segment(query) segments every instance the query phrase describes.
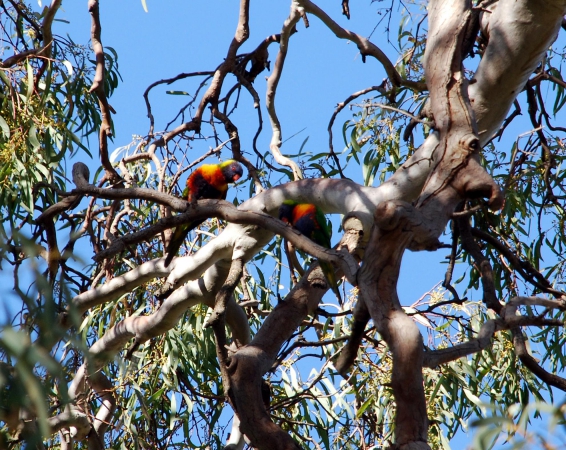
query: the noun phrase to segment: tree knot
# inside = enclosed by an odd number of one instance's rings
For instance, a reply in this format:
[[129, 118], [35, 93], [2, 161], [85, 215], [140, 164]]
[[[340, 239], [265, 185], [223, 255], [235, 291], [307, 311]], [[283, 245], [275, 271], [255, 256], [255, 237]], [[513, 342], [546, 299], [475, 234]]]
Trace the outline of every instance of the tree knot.
[[481, 147], [479, 139], [476, 135], [472, 133], [468, 133], [461, 137], [459, 143], [462, 148], [470, 153], [480, 152], [479, 151]]

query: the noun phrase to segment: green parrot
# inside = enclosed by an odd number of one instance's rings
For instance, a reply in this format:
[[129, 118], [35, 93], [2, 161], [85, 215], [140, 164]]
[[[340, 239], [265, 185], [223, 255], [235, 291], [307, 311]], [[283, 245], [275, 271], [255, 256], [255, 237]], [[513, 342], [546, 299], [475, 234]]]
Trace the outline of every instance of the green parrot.
[[[206, 164], [201, 166], [190, 175], [182, 195], [189, 203], [193, 203], [200, 199], [226, 199], [228, 184], [237, 181], [243, 174], [243, 169], [241, 165], [234, 160], [228, 160], [218, 164]], [[204, 218], [176, 228], [166, 250], [165, 267], [169, 266], [172, 260], [179, 250], [191, 230], [197, 227], [204, 222]]]
[[[331, 234], [330, 227], [323, 212], [315, 204], [299, 203], [287, 199], [280, 207], [279, 212], [279, 217], [283, 222], [288, 223], [314, 242], [326, 248], [331, 248]], [[334, 268], [330, 263], [319, 260], [319, 264], [327, 280], [329, 285], [341, 304], [343, 304], [339, 290]]]

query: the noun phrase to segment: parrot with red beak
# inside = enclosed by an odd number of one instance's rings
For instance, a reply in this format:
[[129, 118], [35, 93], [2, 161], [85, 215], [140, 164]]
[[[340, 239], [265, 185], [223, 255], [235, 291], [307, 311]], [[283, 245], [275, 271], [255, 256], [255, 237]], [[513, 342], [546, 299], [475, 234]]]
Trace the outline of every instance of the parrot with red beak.
[[[228, 183], [234, 183], [243, 176], [243, 169], [240, 163], [234, 160], [228, 160], [218, 164], [206, 164], [201, 166], [190, 175], [182, 195], [189, 203], [193, 204], [200, 199], [220, 199], [225, 200], [227, 195]], [[176, 228], [166, 250], [165, 267], [169, 266], [172, 260], [177, 253], [190, 232], [204, 222], [205, 219], [192, 222]]]

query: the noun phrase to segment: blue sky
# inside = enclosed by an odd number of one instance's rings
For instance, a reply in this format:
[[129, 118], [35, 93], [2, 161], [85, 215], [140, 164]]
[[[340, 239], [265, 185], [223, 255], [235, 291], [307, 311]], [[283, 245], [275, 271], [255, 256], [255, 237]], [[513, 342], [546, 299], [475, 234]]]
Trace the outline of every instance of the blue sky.
[[[143, 93], [152, 82], [186, 72], [213, 70], [223, 60], [237, 24], [238, 2], [215, 1], [203, 2], [170, 1], [166, 2], [147, 1], [148, 14], [143, 9], [140, 1], [101, 2], [102, 43], [117, 50], [122, 82], [109, 101], [117, 112], [114, 116], [115, 136], [109, 150], [126, 145], [132, 140], [132, 135], [145, 135], [149, 128]], [[311, 17], [308, 30], [301, 21], [297, 26], [298, 32], [291, 39], [284, 71], [278, 89], [276, 105], [283, 132], [283, 152], [296, 154], [304, 140], [309, 137], [304, 150], [313, 154], [326, 150], [328, 146], [327, 126], [336, 105], [352, 93], [381, 82], [386, 76], [382, 66], [370, 57], [363, 63], [355, 44], [336, 38], [316, 17]], [[443, 251], [432, 254], [407, 252], [398, 289], [405, 304], [411, 304], [443, 278], [445, 266], [437, 263], [445, 257]], [[288, 1], [270, 2], [268, 9], [260, 3], [252, 4], [250, 12], [250, 37], [241, 49], [242, 53], [253, 50], [265, 37], [280, 32], [282, 24], [289, 12]], [[71, 22], [55, 24], [57, 34], [69, 34], [76, 42], [87, 42], [90, 37], [90, 18], [84, 2], [63, 2], [59, 18]], [[154, 89], [150, 95], [157, 130], [162, 129], [186, 101], [186, 97], [163, 94], [168, 89], [191, 91], [188, 83]], [[382, 18], [376, 7], [362, 12], [353, 7], [351, 21], [341, 15], [339, 3], [327, 9], [339, 24], [364, 36], [370, 35]], [[248, 95], [242, 95], [241, 105], [233, 120], [238, 126], [244, 151], [254, 160], [251, 142], [257, 128], [257, 118], [251, 107], [252, 101]], [[399, 53], [387, 39], [384, 21], [373, 34], [373, 40], [395, 63]], [[344, 147], [340, 127], [351, 115], [347, 107], [336, 119], [334, 129], [334, 146], [338, 152]], [[267, 113], [263, 111], [263, 131], [257, 144], [261, 152], [268, 152], [271, 133]], [[264, 103], [266, 77], [270, 74], [265, 70], [256, 80], [254, 85]], [[396, 39], [401, 14], [396, 14], [391, 22], [392, 38]], [[275, 60], [278, 45], [271, 45], [270, 60]], [[211, 141], [193, 156], [198, 156], [214, 145]], [[361, 170], [347, 174], [361, 181]], [[96, 139], [91, 139], [91, 149], [96, 153]]]
[[[109, 102], [118, 112], [113, 117], [116, 133], [109, 150], [128, 144], [134, 135], [144, 135], [150, 127], [142, 94], [149, 84], [157, 80], [174, 76], [179, 73], [214, 69], [223, 59], [236, 27], [238, 3], [221, 1], [205, 2], [147, 2], [148, 13], [144, 12], [141, 3], [135, 1], [101, 2], [102, 44], [115, 48], [119, 56], [119, 67], [123, 81]], [[276, 103], [285, 141], [283, 152], [296, 154], [305, 138], [309, 138], [304, 150], [315, 154], [328, 148], [327, 126], [336, 105], [352, 93], [372, 85], [380, 84], [386, 75], [381, 65], [370, 57], [363, 64], [356, 45], [336, 38], [316, 17], [311, 17], [308, 30], [301, 21], [297, 26], [298, 32], [291, 38], [284, 72], [278, 88]], [[443, 260], [443, 252], [429, 253], [408, 253], [403, 265], [417, 264], [419, 276], [414, 276], [415, 269], [403, 270], [399, 286], [402, 296], [408, 295], [406, 303], [410, 304], [443, 278], [444, 266], [430, 262]], [[251, 51], [266, 37], [279, 31], [289, 11], [288, 1], [270, 2], [268, 9], [260, 3], [252, 4], [250, 12], [251, 33], [241, 52]], [[57, 25], [58, 33], [68, 33], [77, 41], [87, 41], [90, 35], [90, 19], [85, 4], [78, 2], [64, 2], [61, 17], [71, 23]], [[156, 130], [162, 129], [185, 102], [187, 97], [162, 94], [168, 89], [184, 90], [183, 83], [156, 89], [151, 94], [153, 113], [156, 119]], [[340, 24], [364, 36], [369, 36], [382, 18], [374, 7], [371, 15], [359, 13], [354, 4], [350, 21], [340, 14], [340, 3], [327, 9]], [[233, 120], [239, 128], [243, 149], [253, 159], [251, 143], [257, 127], [257, 119], [251, 107], [252, 99], [243, 94], [240, 109]], [[385, 22], [373, 33], [373, 40], [395, 63], [399, 52], [387, 40], [383, 29]], [[334, 146], [338, 152], [344, 147], [340, 127], [351, 115], [347, 107], [336, 119], [334, 129]], [[265, 111], [263, 129], [258, 144], [260, 151], [267, 152], [272, 134]], [[262, 72], [254, 84], [263, 103], [268, 72]], [[401, 16], [397, 13], [391, 23], [391, 36], [395, 39]], [[275, 61], [277, 45], [271, 45], [270, 60]], [[361, 180], [361, 170], [347, 175]], [[97, 149], [93, 140], [90, 148]], [[202, 151], [208, 150], [208, 143]]]

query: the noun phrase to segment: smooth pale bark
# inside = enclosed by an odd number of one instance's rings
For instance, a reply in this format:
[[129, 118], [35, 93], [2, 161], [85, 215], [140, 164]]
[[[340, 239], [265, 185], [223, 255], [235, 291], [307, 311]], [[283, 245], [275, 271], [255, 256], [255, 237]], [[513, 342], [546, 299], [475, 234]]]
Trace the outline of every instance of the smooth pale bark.
[[566, 13], [566, 2], [562, 0], [501, 0], [489, 6], [482, 14], [482, 32], [488, 37], [489, 41], [473, 79], [475, 82], [469, 86], [469, 94], [478, 124], [478, 130], [482, 146], [497, 132], [517, 95], [521, 92], [528, 79], [536, 68], [547, 50], [556, 39], [561, 26], [563, 17]]
[[[392, 355], [393, 363], [391, 383], [397, 407], [395, 422], [395, 441], [399, 448], [428, 449], [427, 440], [428, 423], [421, 368], [423, 359], [422, 338], [416, 324], [403, 312], [396, 292], [396, 288], [402, 256], [413, 235], [400, 226], [390, 231], [383, 231], [377, 228], [373, 229], [359, 276], [360, 301], [365, 304], [378, 331], [388, 345]], [[404, 220], [398, 225], [408, 225]]]
[[[422, 339], [415, 324], [408, 320], [400, 308], [396, 293], [397, 273], [392, 273], [393, 268], [399, 265], [403, 250], [411, 238], [429, 241], [442, 232], [456, 204], [464, 198], [487, 197], [493, 209], [502, 206], [502, 196], [497, 186], [479, 164], [480, 141], [474, 115], [468, 96], [467, 83], [462, 71], [461, 48], [471, 4], [465, 1], [436, 0], [429, 3], [429, 29], [424, 64], [426, 78], [430, 93], [430, 106], [436, 125], [437, 136], [432, 137], [436, 145], [432, 159], [435, 166], [420, 195], [417, 205], [428, 224], [423, 237], [406, 235], [422, 224], [411, 208], [400, 205], [388, 209], [379, 205], [375, 221], [383, 230], [374, 230], [359, 277], [360, 296], [374, 321], [378, 330], [388, 344], [393, 356], [392, 386], [397, 404], [396, 429], [396, 443], [402, 448], [426, 448], [426, 408], [420, 373], [423, 360]], [[491, 115], [486, 113], [489, 109], [477, 108], [483, 124], [489, 120], [489, 126], [481, 129], [485, 140], [498, 129], [516, 95], [540, 59], [551, 40], [555, 38], [557, 27], [565, 8], [561, 8], [549, 8], [554, 15], [549, 32], [541, 35], [534, 51], [528, 52], [519, 63], [519, 68], [508, 81], [516, 86], [507, 91]], [[511, 66], [511, 60], [507, 60], [507, 66], [500, 64], [495, 68], [494, 53], [502, 51], [500, 43], [494, 44], [494, 51], [487, 53], [478, 70], [478, 85], [486, 90], [476, 89], [475, 94], [487, 92], [501, 80], [485, 76], [485, 65], [490, 61], [491, 74]], [[537, 29], [548, 20], [548, 15], [542, 14], [533, 28]], [[501, 32], [502, 23], [495, 20], [492, 24]], [[477, 350], [486, 345], [484, 337]], [[497, 96], [492, 96], [488, 101], [492, 104]], [[398, 225], [390, 228], [391, 221]], [[399, 214], [391, 213], [398, 208]]]
[[415, 207], [405, 202], [383, 202], [375, 211], [375, 224], [358, 278], [359, 283], [360, 301], [364, 303], [378, 331], [388, 345], [393, 361], [391, 384], [396, 404], [395, 431], [395, 444], [401, 449], [429, 449], [427, 442], [428, 421], [422, 375], [423, 353], [422, 337], [415, 323], [403, 311], [397, 295], [397, 280], [404, 251], [416, 240], [422, 244], [433, 242], [442, 232], [456, 204], [476, 191], [493, 199], [491, 203], [500, 204], [498, 188], [473, 157], [479, 150], [479, 142], [467, 94], [467, 85], [462, 66], [462, 46], [472, 5], [465, 0], [436, 0], [429, 3], [429, 31], [424, 61], [425, 75], [430, 93], [430, 104], [438, 137], [431, 159], [432, 171], [425, 184]]

